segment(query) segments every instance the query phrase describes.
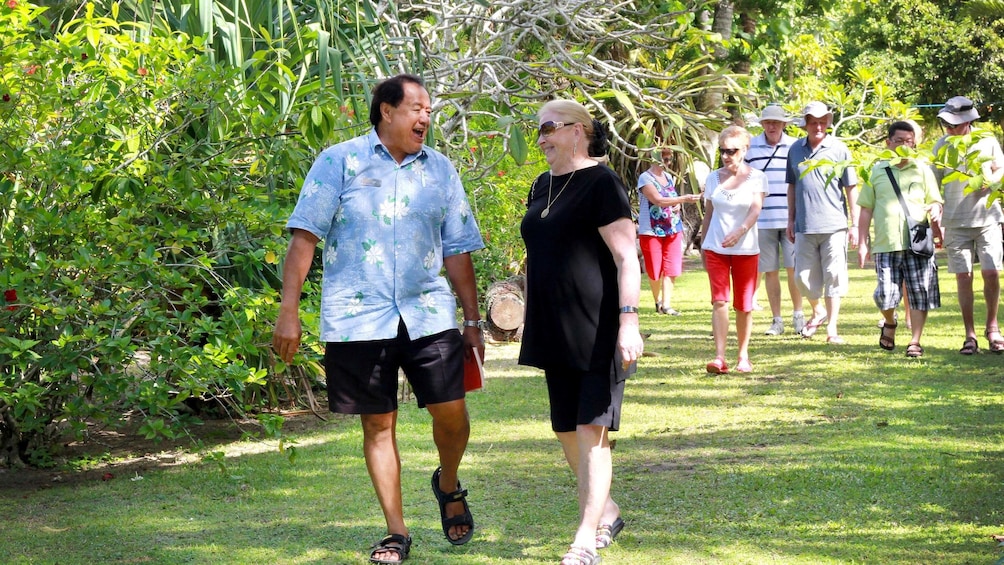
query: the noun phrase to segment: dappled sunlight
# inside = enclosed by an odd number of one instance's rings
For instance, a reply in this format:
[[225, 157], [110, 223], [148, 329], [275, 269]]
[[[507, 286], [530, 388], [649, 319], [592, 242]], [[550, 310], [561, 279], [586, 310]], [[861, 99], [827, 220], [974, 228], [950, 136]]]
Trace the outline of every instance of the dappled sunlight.
[[[999, 485], [1004, 483], [1004, 415], [999, 370], [1004, 358], [960, 359], [953, 349], [952, 316], [933, 317], [927, 356], [921, 364], [877, 351], [874, 310], [863, 300], [848, 300], [843, 327], [849, 344], [837, 350], [814, 340], [753, 335], [754, 373], [710, 376], [702, 368], [712, 344], [707, 334], [708, 306], [700, 301], [704, 283], [694, 273], [679, 291], [680, 318], [642, 313], [643, 331], [651, 332], [638, 374], [628, 380], [620, 432], [615, 432], [613, 492], [628, 526], [604, 555], [604, 563], [730, 564], [991, 563], [997, 556], [989, 536], [1004, 524]], [[28, 533], [50, 547], [87, 546], [89, 539], [122, 539], [119, 548], [87, 547], [94, 562], [235, 563], [366, 563], [369, 547], [385, 529], [362, 456], [362, 436], [358, 417], [332, 417], [282, 429], [284, 446], [294, 448], [294, 462], [274, 439], [222, 442], [200, 454], [203, 458], [143, 472], [141, 480], [118, 479], [42, 490], [12, 501], [12, 511], [29, 519], [0, 525], [0, 535]], [[439, 463], [431, 436], [429, 415], [410, 399], [400, 405], [398, 431], [405, 513], [415, 544], [410, 562], [435, 564], [552, 564], [570, 542], [577, 516], [576, 483], [550, 427], [547, 393], [542, 371], [516, 365], [519, 343], [487, 346], [485, 388], [466, 397], [473, 428], [460, 472], [477, 525], [475, 541], [455, 549], [444, 540], [428, 480]], [[89, 516], [86, 529], [75, 516]]]

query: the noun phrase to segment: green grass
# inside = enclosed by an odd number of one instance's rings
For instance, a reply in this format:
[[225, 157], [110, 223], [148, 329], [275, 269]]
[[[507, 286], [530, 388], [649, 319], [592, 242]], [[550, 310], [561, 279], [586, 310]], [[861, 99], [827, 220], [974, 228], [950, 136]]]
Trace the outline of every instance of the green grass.
[[[651, 334], [638, 375], [629, 380], [621, 429], [616, 435], [614, 493], [628, 525], [613, 546], [602, 553], [606, 564], [992, 564], [1001, 556], [990, 536], [1004, 530], [1002, 504], [1002, 358], [985, 353], [969, 358], [957, 354], [962, 338], [953, 280], [942, 270], [943, 308], [930, 315], [923, 360], [905, 359], [906, 329], [901, 325], [895, 353], [879, 350], [871, 271], [854, 269], [840, 329], [848, 344], [828, 347], [821, 338], [764, 337], [770, 315], [757, 312], [751, 352], [755, 373], [708, 376], [703, 366], [713, 355], [708, 287], [705, 273], [692, 268], [680, 278], [674, 306], [685, 313], [680, 318], [653, 315], [650, 295], [643, 293], [642, 328]], [[247, 454], [244, 441], [229, 446], [225, 474], [216, 463], [204, 462], [146, 471], [141, 480], [94, 481], [21, 493], [0, 489], [5, 518], [0, 523], [0, 563], [333, 563], [366, 564], [367, 547], [383, 534], [383, 523], [362, 461], [360, 432], [355, 419], [334, 418], [296, 436], [298, 458], [292, 464], [273, 447]], [[555, 564], [566, 548], [576, 523], [575, 485], [549, 429], [545, 387], [540, 373], [514, 364], [518, 345], [489, 346], [487, 389], [469, 396], [474, 431], [461, 475], [479, 528], [473, 543], [455, 549], [444, 540], [428, 479], [436, 464], [426, 413], [409, 404], [402, 407], [399, 425], [406, 513], [415, 543], [409, 564]]]

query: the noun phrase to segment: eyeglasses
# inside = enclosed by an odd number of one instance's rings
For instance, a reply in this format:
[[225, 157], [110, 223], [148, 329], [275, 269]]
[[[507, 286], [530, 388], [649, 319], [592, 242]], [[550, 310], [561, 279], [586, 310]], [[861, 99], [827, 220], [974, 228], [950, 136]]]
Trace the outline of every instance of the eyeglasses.
[[721, 154], [729, 156], [732, 156], [738, 153], [741, 150], [738, 148], [732, 148], [732, 149], [720, 147], [719, 150]]
[[576, 122], [569, 123], [549, 121], [539, 124], [538, 133], [540, 137], [546, 138], [554, 134], [559, 129], [565, 126], [574, 125]]
[[910, 137], [894, 137], [890, 138], [890, 142], [895, 146], [906, 145], [913, 147], [915, 144], [914, 138]]

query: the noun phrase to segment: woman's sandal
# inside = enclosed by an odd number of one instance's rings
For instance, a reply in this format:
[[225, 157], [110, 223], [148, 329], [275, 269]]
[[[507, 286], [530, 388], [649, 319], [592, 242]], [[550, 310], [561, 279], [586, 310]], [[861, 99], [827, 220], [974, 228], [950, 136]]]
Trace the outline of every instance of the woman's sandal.
[[616, 538], [616, 537], [623, 529], [625, 524], [621, 517], [617, 517], [612, 524], [600, 524], [596, 531], [596, 549], [603, 549], [610, 546]]
[[972, 355], [977, 354], [979, 350], [978, 343], [976, 339], [972, 337], [967, 337], [964, 341], [962, 348], [960, 348], [959, 353], [963, 355]]
[[[441, 467], [433, 472], [431, 483], [433, 491], [439, 504], [443, 532], [448, 541], [454, 545], [463, 545], [472, 539], [474, 532], [474, 521], [466, 500], [467, 490], [463, 489], [458, 481], [456, 490], [450, 493], [445, 493], [439, 488]], [[447, 518], [446, 505], [455, 502], [463, 503], [464, 513]], [[449, 532], [452, 527], [464, 525], [470, 526], [468, 530], [462, 537], [455, 539], [451, 537]]]
[[600, 563], [601, 559], [599, 555], [596, 551], [589, 548], [572, 545], [563, 557], [560, 563], [564, 565], [596, 565]]
[[918, 342], [912, 342], [907, 345], [906, 351], [906, 356], [912, 358], [918, 358], [922, 357], [924, 352], [923, 348]]
[[[991, 327], [985, 331], [985, 335], [988, 341], [990, 351], [997, 354], [1004, 353], [1004, 338], [997, 327]], [[997, 333], [997, 338], [993, 340], [990, 336]]]
[[727, 365], [722, 358], [718, 357], [713, 361], [706, 364], [706, 372], [712, 374], [723, 374], [728, 373], [729, 370]]
[[[879, 346], [884, 350], [891, 351], [895, 349], [895, 338], [896, 328], [898, 327], [898, 323], [890, 324], [887, 323], [880, 328], [880, 333]], [[891, 336], [887, 334], [886, 329], [891, 330]]]
[[[394, 565], [402, 562], [408, 558], [412, 542], [412, 537], [399, 534], [389, 534], [376, 543], [371, 548], [369, 562], [382, 565]], [[378, 553], [386, 553], [392, 552], [397, 554], [398, 559], [394, 560], [379, 559], [374, 556]]]

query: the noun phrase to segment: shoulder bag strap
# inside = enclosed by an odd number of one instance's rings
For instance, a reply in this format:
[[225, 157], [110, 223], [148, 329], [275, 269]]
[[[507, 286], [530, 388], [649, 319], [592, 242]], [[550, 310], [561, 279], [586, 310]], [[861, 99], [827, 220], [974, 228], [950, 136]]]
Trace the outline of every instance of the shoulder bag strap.
[[766, 173], [767, 169], [769, 166], [772, 160], [776, 155], [780, 147], [781, 143], [780, 141], [775, 147], [773, 153], [768, 157], [767, 161], [761, 170]]
[[902, 207], [903, 207], [908, 225], [912, 219], [909, 209], [898, 184], [891, 170], [891, 163], [885, 170]]

